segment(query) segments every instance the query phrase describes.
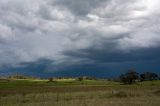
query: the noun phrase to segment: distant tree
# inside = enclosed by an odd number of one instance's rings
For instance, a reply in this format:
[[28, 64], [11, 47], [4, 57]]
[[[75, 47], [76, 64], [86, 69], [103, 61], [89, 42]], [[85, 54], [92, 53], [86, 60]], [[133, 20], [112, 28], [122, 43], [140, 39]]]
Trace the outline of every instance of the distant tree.
[[145, 78], [145, 74], [140, 74], [140, 80], [143, 81], [144, 81], [146, 77]]
[[86, 80], [98, 80], [94, 77], [86, 77]]
[[53, 78], [52, 77], [48, 79], [50, 81], [48, 82], [53, 82]]
[[143, 75], [144, 79], [145, 80], [149, 80], [150, 81], [155, 80], [159, 77], [158, 76], [156, 73], [150, 72], [144, 72], [146, 73], [140, 75]]
[[127, 78], [123, 73], [121, 76], [120, 74], [120, 79], [123, 83], [127, 83]]
[[136, 81], [139, 77], [137, 72], [133, 70], [127, 70], [129, 71], [125, 74], [123, 74], [120, 76], [120, 80], [124, 83], [131, 84], [134, 82], [135, 82], [135, 79]]
[[129, 70], [127, 74], [126, 72], [127, 79], [129, 84], [131, 84], [136, 81], [134, 80], [137, 80], [138, 78], [139, 77], [137, 72], [133, 70]]
[[158, 74], [154, 73], [151, 73], [150, 80], [156, 80], [158, 78]]
[[83, 81], [85, 79], [82, 77], [78, 77], [78, 81]]

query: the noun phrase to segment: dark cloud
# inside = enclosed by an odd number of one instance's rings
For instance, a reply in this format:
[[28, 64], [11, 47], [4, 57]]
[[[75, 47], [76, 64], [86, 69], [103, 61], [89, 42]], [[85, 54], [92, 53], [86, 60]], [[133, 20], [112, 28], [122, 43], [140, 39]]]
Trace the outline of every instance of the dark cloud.
[[89, 13], [94, 9], [102, 6], [103, 3], [106, 3], [111, 0], [91, 0], [93, 1], [89, 0], [82, 0], [78, 1], [72, 0], [56, 0], [53, 2], [55, 5], [62, 6], [64, 8], [66, 8], [73, 12], [75, 14], [79, 16], [79, 15], [83, 15], [83, 16], [88, 14]]
[[[7, 69], [4, 65], [8, 65], [11, 67], [25, 66], [21, 63], [33, 64], [35, 65], [26, 65], [26, 67], [32, 67], [31, 70], [35, 67], [40, 67], [45, 71], [40, 73], [50, 72], [57, 73], [64, 70], [80, 70], [87, 70], [91, 69], [95, 74], [99, 69], [114, 70], [116, 66], [121, 68], [121, 64], [128, 68], [134, 66], [141, 67], [135, 64], [139, 62], [144, 66], [143, 62], [147, 64], [151, 62], [156, 63], [159, 59], [160, 35], [159, 37], [160, 23], [159, 0], [128, 0], [130, 1], [122, 0], [82, 0], [78, 1], [72, 0], [47, 0], [43, 1], [37, 0], [0, 0], [0, 57], [1, 55], [0, 66]], [[40, 64], [38, 64], [41, 58], [52, 61], [45, 65], [47, 62]], [[149, 66], [153, 68], [152, 66], [159, 67], [153, 64]], [[131, 61], [132, 65], [128, 65]], [[93, 72], [88, 71], [88, 74]], [[72, 71], [71, 71], [73, 73], [77, 73]]]
[[144, 61], [148, 61], [159, 60], [160, 54], [160, 48], [151, 48], [145, 49], [133, 50], [129, 52], [124, 52], [123, 50], [123, 52], [118, 50], [112, 51], [110, 48], [109, 50], [106, 44], [106, 47], [102, 49], [103, 48], [99, 49], [95, 49], [91, 48], [80, 50], [75, 51], [71, 51], [65, 52], [65, 56], [66, 55], [76, 58], [85, 58], [96, 62], [97, 63], [104, 63], [121, 62], [127, 62]]

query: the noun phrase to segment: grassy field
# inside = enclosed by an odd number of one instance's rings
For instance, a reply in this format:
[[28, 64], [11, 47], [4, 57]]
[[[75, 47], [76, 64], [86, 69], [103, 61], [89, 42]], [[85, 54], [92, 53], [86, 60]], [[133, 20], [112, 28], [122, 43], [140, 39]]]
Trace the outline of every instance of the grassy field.
[[123, 85], [121, 84], [122, 83], [103, 80], [90, 80], [78, 81], [74, 79], [67, 79], [56, 80], [53, 82], [49, 82], [46, 80], [17, 80], [13, 79], [15, 80], [5, 81], [0, 81], [0, 106], [160, 106], [160, 81], [151, 81], [141, 82], [131, 85]]

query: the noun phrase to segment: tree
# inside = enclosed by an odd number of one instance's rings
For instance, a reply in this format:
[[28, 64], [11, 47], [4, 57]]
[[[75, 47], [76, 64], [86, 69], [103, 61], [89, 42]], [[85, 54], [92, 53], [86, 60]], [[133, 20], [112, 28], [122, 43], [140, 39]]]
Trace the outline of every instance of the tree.
[[53, 78], [51, 77], [47, 80], [50, 80], [47, 82], [53, 82]]
[[120, 76], [120, 80], [124, 83], [131, 84], [134, 82], [135, 82], [135, 79], [136, 81], [139, 77], [137, 72], [133, 70], [127, 70], [129, 71], [125, 74], [123, 74]]
[[140, 74], [140, 80], [143, 81], [144, 81], [146, 77], [145, 78], [145, 74]]
[[151, 80], [156, 80], [158, 77], [159, 76], [155, 73], [151, 73], [150, 80], [153, 81]]
[[141, 81], [148, 80], [150, 81], [155, 80], [159, 77], [158, 76], [156, 73], [149, 72], [145, 72], [147, 73], [144, 73], [140, 75]]
[[85, 79], [82, 77], [78, 77], [78, 81], [83, 81]]
[[127, 83], [127, 78], [123, 73], [121, 76], [120, 74], [120, 79], [123, 83]]

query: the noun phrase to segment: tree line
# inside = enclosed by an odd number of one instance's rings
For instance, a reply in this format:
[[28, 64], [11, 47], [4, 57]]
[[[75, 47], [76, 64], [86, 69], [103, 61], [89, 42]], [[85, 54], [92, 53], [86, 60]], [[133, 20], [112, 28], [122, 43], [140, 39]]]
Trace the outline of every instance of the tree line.
[[125, 84], [131, 84], [136, 82], [137, 81], [151, 81], [159, 79], [158, 78], [158, 74], [157, 74], [153, 72], [147, 72], [140, 74], [138, 73], [134, 70], [128, 70], [128, 72], [124, 74], [120, 75], [119, 79], [121, 79], [119, 80]]

